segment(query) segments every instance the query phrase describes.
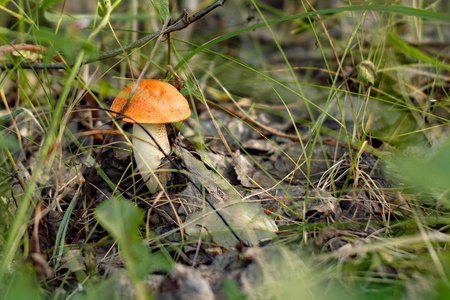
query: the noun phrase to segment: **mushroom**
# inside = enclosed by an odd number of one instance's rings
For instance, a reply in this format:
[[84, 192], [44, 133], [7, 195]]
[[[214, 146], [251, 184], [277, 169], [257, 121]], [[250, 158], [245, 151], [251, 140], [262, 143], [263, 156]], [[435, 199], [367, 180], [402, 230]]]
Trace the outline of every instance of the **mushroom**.
[[[149, 190], [154, 191], [158, 185], [153, 174], [153, 170], [157, 169], [164, 157], [164, 153], [168, 154], [170, 151], [170, 146], [165, 125], [167, 123], [179, 122], [188, 118], [191, 114], [188, 102], [175, 87], [167, 83], [157, 80], [141, 80], [134, 94], [126, 106], [123, 111], [124, 121], [130, 123], [135, 123], [133, 126], [133, 135], [132, 142], [134, 150], [137, 167]], [[111, 112], [119, 112], [126, 101], [134, 83], [131, 83], [122, 90], [114, 100], [111, 106]], [[147, 133], [148, 131], [165, 153], [158, 149], [153, 140]], [[115, 117], [117, 113], [111, 113]]]

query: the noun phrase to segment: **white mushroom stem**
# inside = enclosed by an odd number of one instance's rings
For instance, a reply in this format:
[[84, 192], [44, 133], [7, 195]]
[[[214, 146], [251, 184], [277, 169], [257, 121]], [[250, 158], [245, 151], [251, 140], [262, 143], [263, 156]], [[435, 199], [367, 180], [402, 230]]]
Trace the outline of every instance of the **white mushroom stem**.
[[158, 167], [164, 157], [164, 155], [155, 144], [153, 140], [144, 129], [145, 128], [153, 137], [166, 154], [169, 154], [170, 150], [170, 146], [167, 135], [165, 124], [141, 124], [143, 128], [135, 123], [133, 129], [133, 137], [132, 141], [134, 149], [134, 154], [138, 169], [148, 188], [151, 191], [155, 190], [158, 186], [158, 184], [153, 173]]

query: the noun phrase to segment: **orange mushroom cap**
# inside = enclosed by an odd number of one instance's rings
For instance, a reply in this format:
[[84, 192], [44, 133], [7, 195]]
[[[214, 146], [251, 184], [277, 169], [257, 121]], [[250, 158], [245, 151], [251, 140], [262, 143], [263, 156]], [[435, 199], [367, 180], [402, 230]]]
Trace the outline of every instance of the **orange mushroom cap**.
[[[157, 80], [142, 80], [133, 96], [125, 108], [123, 114], [134, 119], [124, 118], [123, 120], [130, 123], [153, 124], [162, 124], [182, 121], [188, 118], [191, 114], [188, 102], [182, 94], [174, 87], [168, 83]], [[134, 83], [131, 83], [122, 90], [114, 100], [110, 109], [115, 112], [119, 112], [125, 103]], [[115, 117], [116, 113], [111, 114]]]

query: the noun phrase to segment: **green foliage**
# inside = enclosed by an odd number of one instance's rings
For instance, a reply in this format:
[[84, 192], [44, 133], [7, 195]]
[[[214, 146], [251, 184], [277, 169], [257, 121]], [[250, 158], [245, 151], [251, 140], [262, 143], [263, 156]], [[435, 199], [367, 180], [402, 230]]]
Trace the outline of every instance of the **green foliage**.
[[[440, 300], [445, 300], [449, 298], [450, 292], [450, 285], [447, 280], [442, 280], [437, 283], [437, 284], [435, 292], [435, 298], [433, 299]], [[450, 278], [450, 252], [448, 251], [441, 254], [442, 261], [443, 265], [443, 268], [445, 271], [447, 278]]]
[[[1, 132], [0, 135], [0, 149], [4, 149], [7, 148], [12, 151], [14, 151], [18, 149], [18, 145], [17, 141], [14, 137], [10, 136], [4, 136]], [[0, 117], [0, 128], [2, 128], [2, 124], [9, 122], [12, 118], [16, 117], [24, 111], [22, 107], [18, 109], [13, 111], [9, 114], [4, 115]]]
[[[37, 282], [36, 276], [32, 268], [22, 268], [24, 269], [17, 270], [11, 277], [7, 278], [6, 284], [0, 282], [0, 297], [5, 300], [28, 299], [41, 299]], [[26, 266], [30, 267], [29, 265]]]
[[122, 258], [123, 258], [128, 275], [135, 288], [137, 294], [137, 298], [143, 299], [148, 297], [148, 292], [143, 283], [145, 276], [149, 275], [154, 267], [158, 267], [162, 270], [168, 270], [170, 265], [164, 257], [160, 255], [151, 255], [147, 246], [145, 245], [140, 237], [138, 227], [141, 226], [143, 214], [141, 210], [131, 203], [123, 199], [116, 197], [111, 197], [108, 201], [104, 201], [95, 211], [95, 215], [99, 222], [114, 238], [117, 241]]
[[117, 241], [131, 279], [136, 280], [142, 280], [152, 269], [152, 267], [157, 267], [166, 270], [170, 267], [169, 263], [163, 256], [157, 255], [151, 255], [140, 237], [138, 229], [142, 222], [143, 214], [141, 210], [131, 203], [118, 197], [114, 197], [104, 202], [95, 210], [95, 215], [99, 222]]
[[4, 249], [3, 248], [7, 233], [14, 218], [14, 204], [12, 200], [6, 197], [1, 197], [0, 200], [0, 250]]
[[40, 9], [44, 11], [48, 9], [54, 5], [62, 1], [63, 0], [44, 0], [41, 2]]
[[161, 23], [164, 23], [165, 19], [169, 16], [170, 16], [169, 3], [169, 1], [167, 0], [153, 0], [153, 3], [158, 13]]
[[401, 177], [404, 177], [408, 185], [412, 187], [417, 192], [423, 192], [425, 191], [438, 199], [445, 205], [450, 208], [450, 158], [450, 139], [448, 139], [433, 147], [423, 147], [417, 146], [409, 150], [408, 155], [397, 155], [392, 159], [389, 160], [392, 165], [398, 168]]
[[225, 280], [223, 284], [222, 291], [225, 296], [225, 299], [230, 300], [242, 300], [246, 299], [245, 295], [241, 292], [240, 291], [238, 286], [236, 282], [232, 280]]
[[3, 1], [0, 5], [0, 10], [5, 12], [11, 16], [18, 19], [19, 20], [25, 22], [29, 24], [35, 24], [30, 19], [25, 16], [25, 17], [22, 15], [16, 12], [5, 7], [8, 2], [9, 4], [9, 1]]
[[0, 149], [3, 149], [7, 148], [12, 151], [15, 151], [17, 148], [18, 150], [18, 145], [17, 140], [10, 136], [6, 136], [6, 137], [1, 134], [0, 135]]
[[115, 197], [103, 202], [96, 210], [95, 215], [99, 222], [117, 241], [122, 255], [126, 263], [127, 269], [132, 279], [139, 280], [143, 279], [150, 272], [151, 262], [151, 256], [139, 236], [138, 226], [142, 223], [142, 212], [132, 204], [120, 198]]
[[395, 47], [403, 54], [411, 57], [420, 61], [426, 62], [437, 68], [441, 68], [445, 69], [450, 70], [450, 65], [434, 58], [420, 51], [414, 47], [409, 45], [393, 34], [391, 33], [387, 35], [389, 40], [390, 44]]
[[12, 111], [11, 114], [7, 114], [2, 116], [0, 116], [0, 124], [5, 123], [9, 121], [13, 118], [17, 116], [23, 112], [24, 110], [23, 108], [19, 108], [19, 109]]
[[[81, 49], [85, 52], [87, 56], [91, 57], [97, 55], [94, 44], [88, 40], [78, 33], [72, 31], [69, 26], [65, 34], [55, 33], [54, 30], [45, 27], [41, 27], [33, 31], [33, 37], [37, 39], [39, 44], [46, 46], [49, 50], [45, 53], [48, 59], [52, 59], [55, 55], [60, 54], [68, 61], [72, 61]], [[46, 45], [51, 45], [49, 47]]]

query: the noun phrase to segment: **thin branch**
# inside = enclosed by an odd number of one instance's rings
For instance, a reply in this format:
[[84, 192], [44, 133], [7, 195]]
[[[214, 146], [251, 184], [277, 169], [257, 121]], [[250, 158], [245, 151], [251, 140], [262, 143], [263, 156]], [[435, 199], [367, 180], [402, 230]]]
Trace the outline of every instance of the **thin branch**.
[[[114, 57], [123, 53], [126, 53], [134, 49], [142, 46], [161, 35], [165, 35], [169, 33], [182, 30], [203, 17], [218, 7], [223, 6], [227, 0], [217, 0], [203, 9], [195, 13], [191, 17], [186, 17], [184, 11], [178, 21], [165, 29], [146, 36], [126, 46], [102, 53], [98, 57], [85, 60], [83, 64], [87, 64], [103, 60]], [[66, 63], [21, 63], [20, 67], [24, 69], [62, 69], [73, 66], [74, 62], [68, 64]], [[15, 64], [5, 64], [0, 66], [0, 70], [10, 69], [16, 66]]]

